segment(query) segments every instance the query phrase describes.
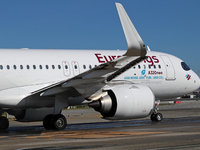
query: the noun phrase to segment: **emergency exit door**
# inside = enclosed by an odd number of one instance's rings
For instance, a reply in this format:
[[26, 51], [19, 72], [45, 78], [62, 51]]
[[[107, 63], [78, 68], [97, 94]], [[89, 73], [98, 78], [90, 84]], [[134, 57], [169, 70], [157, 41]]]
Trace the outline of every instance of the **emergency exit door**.
[[62, 63], [63, 67], [63, 72], [65, 76], [70, 76], [70, 67], [68, 62], [67, 61], [63, 61]]
[[77, 61], [72, 61], [72, 68], [74, 76], [78, 75], [79, 73], [80, 75], [80, 70], [79, 65]]
[[175, 70], [171, 61], [169, 57], [165, 55], [162, 55], [161, 57], [165, 65], [166, 71], [166, 80], [175, 80], [176, 79], [175, 74]]

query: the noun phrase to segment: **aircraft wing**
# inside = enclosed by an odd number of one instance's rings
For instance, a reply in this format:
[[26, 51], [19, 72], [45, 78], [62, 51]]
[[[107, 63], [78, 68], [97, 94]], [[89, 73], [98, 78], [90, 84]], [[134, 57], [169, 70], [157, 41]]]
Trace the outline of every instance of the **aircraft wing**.
[[119, 15], [120, 19], [123, 29], [126, 39], [128, 47], [128, 49], [126, 53], [125, 52], [125, 56], [139, 56], [144, 57], [146, 54], [146, 48], [144, 43], [137, 31], [130, 19], [124, 8], [120, 3], [116, 3], [117, 10]]
[[100, 65], [92, 69], [82, 73], [70, 79], [59, 82], [38, 90], [31, 93], [31, 95], [38, 94], [41, 96], [49, 96], [58, 94], [66, 91], [70, 89], [70, 88], [74, 88], [77, 92], [77, 96], [81, 94], [84, 98], [87, 98], [96, 92], [104, 86], [110, 81], [130, 68], [146, 58], [145, 56], [146, 54], [146, 49], [144, 43], [141, 38], [131, 21], [126, 12], [121, 4], [117, 3], [116, 4], [117, 9], [120, 19], [124, 32], [127, 41], [128, 49], [124, 55], [114, 60]]

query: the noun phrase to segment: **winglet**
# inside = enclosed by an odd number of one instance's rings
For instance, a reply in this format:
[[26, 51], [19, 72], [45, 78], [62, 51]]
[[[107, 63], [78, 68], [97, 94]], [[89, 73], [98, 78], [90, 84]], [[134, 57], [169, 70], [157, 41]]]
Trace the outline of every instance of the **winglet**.
[[115, 3], [117, 8], [117, 9], [120, 19], [123, 29], [126, 39], [128, 45], [128, 49], [124, 56], [139, 56], [144, 57], [146, 54], [146, 48], [143, 41], [135, 28], [126, 12], [123, 6], [119, 3]]
[[148, 45], [147, 47], [147, 51], [151, 51]]

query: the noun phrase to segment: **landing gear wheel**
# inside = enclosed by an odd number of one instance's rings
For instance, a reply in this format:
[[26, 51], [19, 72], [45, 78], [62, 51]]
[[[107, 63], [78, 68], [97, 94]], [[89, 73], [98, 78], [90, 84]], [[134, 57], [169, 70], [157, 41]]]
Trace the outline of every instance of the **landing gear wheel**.
[[163, 117], [161, 113], [157, 113], [156, 116], [156, 120], [157, 122], [161, 122], [163, 119]]
[[0, 117], [0, 130], [7, 130], [9, 126], [9, 122], [7, 118], [5, 117]]
[[60, 114], [59, 115], [55, 115], [53, 121], [54, 126], [56, 130], [61, 130], [65, 129], [66, 125], [67, 127], [67, 122], [65, 116], [64, 116]]
[[57, 130], [61, 130], [65, 129], [66, 125], [67, 127], [67, 122], [65, 117], [64, 116], [60, 114], [56, 115], [51, 114], [49, 115], [48, 115], [44, 118], [43, 123], [44, 128], [47, 130], [55, 129]]
[[66, 129], [64, 128], [67, 126], [67, 122], [65, 117], [63, 115], [59, 114], [60, 115], [55, 115], [53, 121], [53, 122], [55, 129], [60, 130]]
[[48, 115], [44, 118], [43, 123], [44, 128], [47, 130], [53, 129], [53, 119], [54, 115], [53, 114], [49, 114], [51, 115]]
[[153, 121], [160, 122], [163, 120], [163, 117], [161, 113], [153, 113], [151, 116], [151, 120]]
[[155, 117], [156, 118], [154, 113], [150, 115], [152, 116], [150, 117], [151, 119], [151, 121], [155, 121]]

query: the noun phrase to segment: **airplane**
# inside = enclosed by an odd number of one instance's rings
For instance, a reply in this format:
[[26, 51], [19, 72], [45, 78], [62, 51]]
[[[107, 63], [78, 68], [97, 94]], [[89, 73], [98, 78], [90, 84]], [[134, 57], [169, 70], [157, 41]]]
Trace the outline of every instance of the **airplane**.
[[[194, 91], [200, 87], [200, 78], [188, 67], [184, 61], [172, 55], [166, 53], [151, 51], [149, 47], [147, 49], [142, 39], [131, 21], [124, 8], [120, 3], [116, 3], [117, 9], [127, 43], [128, 47], [127, 51], [121, 50], [65, 50], [23, 49], [0, 49], [0, 113], [6, 112], [11, 115], [15, 115], [16, 121], [26, 122], [43, 121], [43, 125], [46, 130], [62, 130], [66, 128], [67, 124], [66, 118], [61, 114], [62, 110], [70, 106], [83, 105], [88, 105], [101, 113], [104, 119], [115, 120], [120, 120], [150, 117], [152, 121], [162, 121], [163, 117], [162, 114], [157, 112], [157, 108], [158, 100], [165, 98], [171, 98], [183, 95]], [[9, 120], [5, 117], [0, 117], [0, 130], [6, 130], [9, 126]]]

